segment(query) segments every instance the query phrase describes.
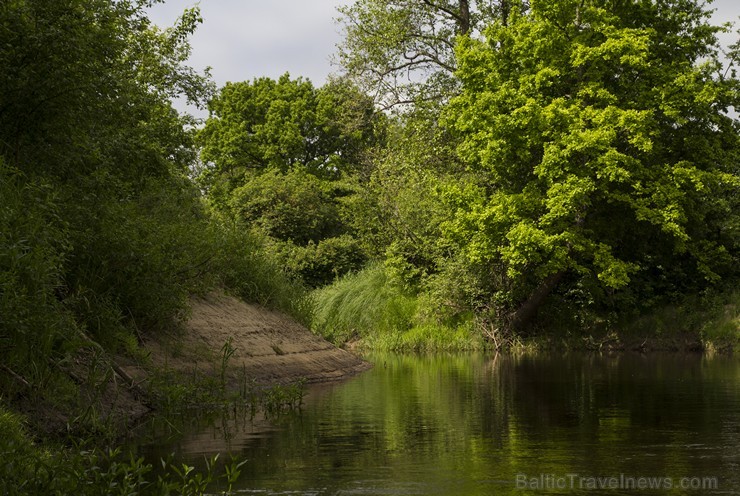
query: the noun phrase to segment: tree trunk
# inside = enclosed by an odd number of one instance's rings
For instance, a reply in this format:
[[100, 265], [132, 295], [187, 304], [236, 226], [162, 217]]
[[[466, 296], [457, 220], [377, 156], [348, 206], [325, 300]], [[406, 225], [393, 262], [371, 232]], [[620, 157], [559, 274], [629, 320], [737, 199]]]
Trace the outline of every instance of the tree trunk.
[[557, 287], [557, 285], [565, 274], [565, 269], [551, 275], [544, 280], [518, 309], [510, 315], [510, 322], [513, 329], [520, 330], [526, 327], [531, 323], [537, 312], [551, 292]]
[[500, 5], [501, 18], [503, 26], [508, 26], [508, 18], [510, 14], [511, 10], [511, 6], [508, 0], [501, 0]]
[[459, 22], [460, 34], [464, 35], [470, 32], [470, 11], [469, 0], [459, 0]]

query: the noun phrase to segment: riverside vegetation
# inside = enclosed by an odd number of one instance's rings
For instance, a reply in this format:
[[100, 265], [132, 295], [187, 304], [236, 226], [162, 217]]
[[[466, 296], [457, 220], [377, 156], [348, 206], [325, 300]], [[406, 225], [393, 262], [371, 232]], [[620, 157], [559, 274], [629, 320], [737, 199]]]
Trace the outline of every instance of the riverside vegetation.
[[[106, 384], [115, 379], [115, 356], [139, 356], [142, 336], [174, 333], [187, 313], [187, 297], [221, 287], [241, 298], [284, 310], [336, 343], [395, 350], [473, 349], [542, 346], [605, 348], [686, 347], [732, 351], [740, 346], [738, 295], [739, 199], [738, 44], [722, 53], [716, 37], [731, 27], [711, 25], [705, 5], [691, 0], [656, 2], [575, 1], [419, 2], [408, 0], [358, 0], [340, 10], [346, 35], [337, 55], [343, 73], [319, 88], [301, 77], [261, 78], [215, 88], [208, 75], [187, 67], [188, 38], [201, 20], [197, 9], [186, 10], [174, 27], [162, 30], [148, 21], [146, 0], [11, 0], [0, 5], [0, 380], [4, 492], [49, 493], [171, 493], [198, 494], [214, 476], [175, 466], [158, 479], [140, 461], [93, 448], [56, 446], [40, 436], [39, 411], [61, 412], [73, 440], [89, 439], [117, 427], [101, 422]], [[173, 405], [186, 396], [170, 376], [163, 375], [141, 394]], [[177, 95], [210, 111], [205, 123], [177, 112], [171, 102]], [[227, 483], [239, 475], [236, 461], [225, 474]]]

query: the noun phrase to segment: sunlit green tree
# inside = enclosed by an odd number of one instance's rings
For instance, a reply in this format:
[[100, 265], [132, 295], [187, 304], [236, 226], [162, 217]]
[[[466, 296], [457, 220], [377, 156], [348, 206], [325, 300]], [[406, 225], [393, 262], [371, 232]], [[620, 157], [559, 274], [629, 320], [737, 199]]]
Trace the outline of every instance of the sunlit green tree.
[[503, 318], [515, 326], [526, 325], [553, 290], [579, 298], [584, 305], [643, 305], [734, 278], [738, 273], [738, 176], [740, 123], [731, 115], [740, 102], [736, 74], [721, 65], [716, 34], [724, 28], [710, 26], [703, 3], [687, 0], [652, 2], [619, 2], [604, 0], [531, 0], [529, 10], [512, 9], [507, 21], [499, 20], [485, 30], [485, 40], [462, 38], [457, 52], [462, 92], [447, 109], [447, 122], [460, 134], [459, 156], [478, 176], [477, 187], [450, 189], [448, 195], [457, 214], [446, 230], [473, 263], [500, 267], [503, 276], [493, 297], [504, 310]]

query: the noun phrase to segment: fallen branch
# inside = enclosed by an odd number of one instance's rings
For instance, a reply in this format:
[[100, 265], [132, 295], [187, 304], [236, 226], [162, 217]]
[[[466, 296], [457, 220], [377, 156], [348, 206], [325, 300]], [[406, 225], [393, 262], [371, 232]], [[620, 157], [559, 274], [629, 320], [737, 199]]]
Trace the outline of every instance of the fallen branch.
[[109, 356], [101, 345], [93, 340], [82, 331], [79, 331], [81, 337], [86, 342], [102, 353], [102, 355], [106, 357], [110, 366], [117, 375], [122, 378], [128, 388], [136, 392], [141, 396], [145, 396], [145, 393], [136, 381], [127, 373]]
[[5, 365], [3, 363], [0, 368], [7, 373], [17, 382], [26, 388], [31, 388], [31, 384], [21, 376]]

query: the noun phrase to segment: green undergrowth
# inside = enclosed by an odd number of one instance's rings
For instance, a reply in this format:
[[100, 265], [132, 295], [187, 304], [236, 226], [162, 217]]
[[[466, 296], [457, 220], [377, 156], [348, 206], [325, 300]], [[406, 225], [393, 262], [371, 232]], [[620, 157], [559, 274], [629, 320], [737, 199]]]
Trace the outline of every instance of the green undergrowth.
[[571, 350], [576, 351], [676, 351], [733, 353], [740, 352], [740, 294], [734, 291], [719, 291], [685, 297], [676, 302], [629, 314], [621, 314], [598, 318], [591, 314], [590, 319], [572, 319], [569, 326], [560, 321], [554, 322], [542, 321], [540, 326], [526, 333], [509, 337], [505, 349], [530, 352]]
[[481, 318], [466, 313], [444, 322], [435, 317], [435, 309], [425, 298], [404, 292], [388, 275], [382, 264], [373, 264], [359, 272], [344, 276], [331, 285], [315, 291], [312, 295], [314, 303], [312, 329], [339, 346], [348, 344], [362, 350], [403, 351], [456, 351], [488, 349], [511, 352], [532, 352], [550, 350], [577, 350], [594, 351], [617, 350], [648, 350], [716, 351], [728, 353], [740, 350], [740, 293], [732, 291], [707, 293], [683, 298], [679, 302], [631, 314], [598, 315], [574, 309], [544, 312], [534, 328], [517, 332], [493, 326]]
[[269, 308], [280, 310], [287, 313], [300, 322], [306, 325], [310, 322], [311, 305], [308, 290], [298, 278], [287, 271], [278, 255], [272, 252], [265, 238], [244, 224], [233, 221], [219, 221], [215, 239], [216, 255], [214, 271], [219, 277], [219, 283], [229, 292], [248, 302], [258, 303]]
[[474, 326], [470, 323], [453, 328], [431, 324], [415, 326], [405, 331], [391, 331], [383, 333], [371, 333], [358, 343], [358, 348], [379, 351], [412, 352], [465, 351], [479, 351], [488, 347], [480, 335], [476, 333]]
[[[200, 419], [222, 414], [251, 418], [259, 411], [268, 416], [278, 416], [301, 407], [305, 391], [305, 381], [267, 387], [258, 384], [244, 372], [235, 374], [230, 362], [234, 349], [227, 341], [207, 370], [184, 373], [150, 364], [148, 378], [137, 386], [143, 399], [156, 413], [137, 425], [121, 426], [114, 411], [123, 390], [129, 387], [114, 379], [106, 356], [77, 356], [76, 360], [84, 365], [84, 370], [75, 370], [77, 374], [84, 372], [84, 386], [79, 386], [63, 373], [51, 374], [44, 391], [16, 391], [16, 400], [12, 404], [0, 395], [0, 487], [0, 494], [9, 495], [45, 494], [114, 495], [179, 495], [232, 494], [231, 486], [238, 479], [242, 464], [236, 460], [218, 462], [218, 456], [207, 459], [199, 469], [167, 459], [154, 466], [121, 447], [121, 433], [153, 423], [170, 426], [176, 430], [178, 419]], [[42, 410], [66, 415], [67, 434], [54, 430], [39, 437], [44, 428], [38, 425]], [[29, 395], [21, 404], [37, 404], [37, 410], [29, 419], [14, 411], [21, 396]]]
[[735, 352], [740, 352], [740, 293], [734, 293], [731, 300], [723, 304], [715, 311], [713, 316], [702, 326], [701, 331], [702, 336], [708, 349], [721, 350], [729, 350]]
[[331, 285], [320, 289], [314, 292], [314, 306], [312, 328], [318, 331], [327, 339], [337, 345], [348, 341], [366, 336], [406, 331], [413, 327], [413, 320], [418, 306], [415, 298], [406, 294], [399, 288], [391, 283], [382, 265], [372, 265], [362, 271], [344, 276]]
[[429, 321], [428, 312], [421, 312], [419, 298], [405, 292], [391, 280], [381, 264], [373, 264], [361, 271], [344, 276], [331, 285], [315, 291], [313, 295], [314, 306], [312, 328], [334, 344], [341, 346], [352, 341], [358, 348], [389, 351], [457, 351], [482, 349], [485, 345], [480, 333], [476, 333], [472, 318], [461, 322], [445, 323]]
[[[126, 457], [120, 449], [104, 450], [82, 446], [69, 446], [38, 445], [28, 433], [21, 417], [9, 411], [0, 403], [0, 464], [0, 493], [8, 496], [36, 494], [41, 495], [134, 495], [179, 495], [232, 494], [232, 486], [239, 476], [244, 462], [232, 460], [219, 470], [217, 466], [218, 457], [206, 459], [206, 470], [198, 471], [187, 465], [174, 463], [170, 460], [162, 460], [155, 473], [153, 466], [130, 454]], [[217, 487], [221, 492], [213, 492]]]
[[727, 352], [740, 351], [740, 293], [733, 291], [714, 292], [684, 297], [679, 302], [658, 307], [633, 318], [625, 317], [612, 326], [613, 332], [625, 341], [643, 338], [665, 343], [669, 346], [673, 343], [694, 340], [704, 350]]

